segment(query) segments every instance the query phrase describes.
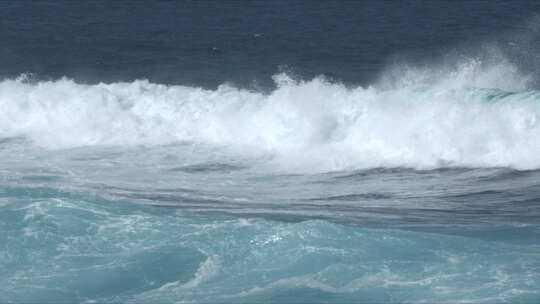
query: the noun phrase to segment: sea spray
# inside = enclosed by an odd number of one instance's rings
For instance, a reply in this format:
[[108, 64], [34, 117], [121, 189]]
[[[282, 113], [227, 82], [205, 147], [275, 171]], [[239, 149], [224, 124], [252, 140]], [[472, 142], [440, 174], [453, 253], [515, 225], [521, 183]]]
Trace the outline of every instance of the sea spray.
[[297, 81], [284, 74], [275, 75], [276, 89], [266, 94], [223, 85], [214, 90], [185, 86], [156, 84], [143, 80], [126, 83], [86, 85], [66, 78], [45, 82], [29, 82], [22, 78], [0, 82], [0, 137], [25, 137], [44, 147], [54, 149], [98, 145], [158, 145], [183, 142], [235, 147], [249, 154], [256, 151], [273, 155], [276, 166], [302, 171], [311, 170], [324, 171], [381, 167], [409, 167], [423, 169], [442, 167], [484, 167], [503, 166], [521, 169], [535, 169], [540, 167], [540, 106], [540, 91], [524, 90], [528, 77], [519, 77], [516, 69], [508, 63], [486, 65], [472, 59], [442, 73], [435, 74], [429, 70], [409, 69], [390, 85], [389, 77], [383, 85], [347, 87], [320, 77], [307, 81]]

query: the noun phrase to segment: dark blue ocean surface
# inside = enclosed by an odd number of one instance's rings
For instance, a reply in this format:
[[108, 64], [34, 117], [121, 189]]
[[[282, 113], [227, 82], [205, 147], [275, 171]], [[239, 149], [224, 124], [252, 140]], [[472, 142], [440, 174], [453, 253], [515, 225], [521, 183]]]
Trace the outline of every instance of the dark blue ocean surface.
[[540, 9], [537, 1], [59, 1], [4, 1], [0, 1], [0, 294], [0, 303], [540, 303]]
[[[271, 76], [284, 70], [305, 79], [323, 75], [351, 84], [370, 84], [385, 67], [397, 60], [431, 63], [451, 54], [458, 56], [483, 56], [480, 45], [498, 42], [505, 52], [512, 52], [512, 61], [521, 61], [536, 56], [538, 43], [538, 18], [540, 6], [536, 1], [175, 1], [2, 1], [0, 13], [0, 77], [11, 77], [33, 72], [39, 78], [51, 79], [66, 76], [79, 81], [95, 83], [100, 82], [131, 81], [142, 78], [159, 83], [214, 87], [227, 81], [242, 86], [272, 86]], [[530, 61], [518, 63], [524, 67], [538, 67], [538, 63]]]

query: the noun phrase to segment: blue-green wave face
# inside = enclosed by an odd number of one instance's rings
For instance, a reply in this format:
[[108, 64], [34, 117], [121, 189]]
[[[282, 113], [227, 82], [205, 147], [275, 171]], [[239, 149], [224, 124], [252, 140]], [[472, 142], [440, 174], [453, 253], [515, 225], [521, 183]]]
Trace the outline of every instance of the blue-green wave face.
[[[48, 188], [1, 188], [2, 201], [0, 219], [2, 249], [0, 262], [2, 267], [0, 301], [4, 303], [80, 302], [85, 303], [121, 302], [126, 303], [167, 303], [186, 302], [211, 303], [310, 302], [341, 303], [347, 302], [368, 303], [410, 303], [457, 302], [492, 303], [496, 302], [533, 303], [539, 298], [540, 275], [540, 252], [537, 241], [540, 234], [538, 226], [525, 225], [495, 229], [500, 240], [491, 240], [480, 232], [436, 233], [412, 229], [400, 230], [343, 225], [324, 220], [313, 220], [286, 223], [258, 218], [241, 218], [213, 215], [190, 215], [174, 209], [160, 209], [88, 196], [76, 195]], [[529, 236], [529, 239], [504, 240], [504, 234]]]

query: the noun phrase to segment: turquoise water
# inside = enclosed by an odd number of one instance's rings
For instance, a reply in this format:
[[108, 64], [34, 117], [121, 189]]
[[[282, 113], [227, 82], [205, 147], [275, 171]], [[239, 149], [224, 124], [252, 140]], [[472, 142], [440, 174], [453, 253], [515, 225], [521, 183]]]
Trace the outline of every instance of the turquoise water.
[[[263, 302], [326, 302], [330, 303], [359, 302], [417, 303], [428, 302], [491, 302], [534, 303], [539, 298], [540, 270], [540, 253], [536, 239], [516, 243], [472, 237], [415, 231], [355, 227], [336, 224], [322, 220], [286, 223], [256, 218], [245, 219], [220, 216], [196, 216], [169, 209], [158, 209], [102, 199], [96, 196], [80, 196], [48, 188], [2, 188], [2, 200], [16, 200], [2, 205], [2, 250], [2, 302], [116, 302], [137, 303], [158, 302], [162, 303], [189, 302], [215, 303], [226, 302], [244, 303]], [[518, 227], [512, 233], [540, 235], [538, 227]]]
[[[148, 147], [88, 147], [58, 150], [43, 149], [23, 139], [12, 138], [2, 143], [2, 164], [3, 181], [0, 190], [0, 262], [2, 267], [0, 302], [7, 303], [253, 303], [276, 302], [299, 303], [321, 302], [390, 303], [536, 303], [540, 296], [540, 230], [537, 198], [540, 192], [538, 171], [519, 171], [501, 168], [446, 168], [426, 170], [402, 169], [374, 169], [298, 174], [274, 172], [268, 169], [269, 157], [244, 158], [241, 164], [222, 148], [196, 147], [191, 144]], [[200, 158], [212, 158], [212, 162], [200, 162]]]

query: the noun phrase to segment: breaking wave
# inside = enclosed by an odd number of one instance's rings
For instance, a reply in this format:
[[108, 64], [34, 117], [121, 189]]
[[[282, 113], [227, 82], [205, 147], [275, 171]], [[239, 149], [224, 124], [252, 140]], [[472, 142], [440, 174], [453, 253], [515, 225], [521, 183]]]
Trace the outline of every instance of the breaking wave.
[[272, 154], [280, 165], [323, 170], [380, 167], [396, 167], [429, 168], [455, 166], [489, 167], [502, 166], [520, 169], [535, 169], [540, 167], [540, 92], [527, 88], [528, 77], [522, 75], [509, 63], [486, 64], [478, 60], [468, 60], [449, 69], [415, 69], [403, 67], [392, 69], [371, 86], [350, 87], [320, 77], [307, 81], [295, 80], [285, 74], [274, 75], [276, 88], [268, 93], [240, 89], [226, 84], [212, 90], [189, 86], [155, 84], [146, 80], [118, 83], [87, 85], [65, 78], [54, 81], [33, 82], [23, 75], [16, 79], [6, 79], [0, 82], [0, 137], [25, 137], [45, 148], [59, 149], [95, 145], [158, 145], [186, 142], [235, 147], [244, 153], [259, 151]]

